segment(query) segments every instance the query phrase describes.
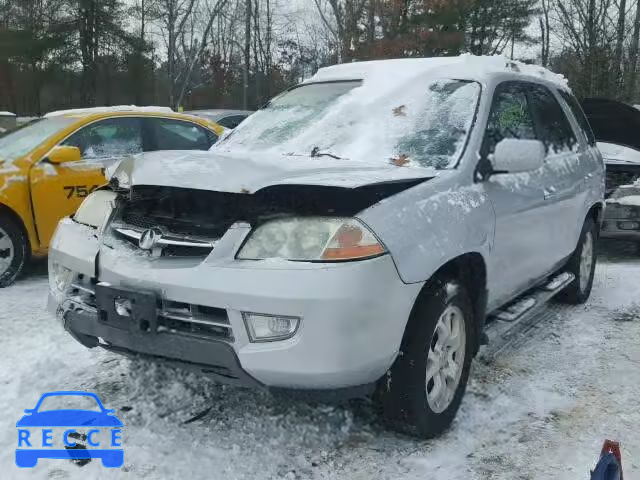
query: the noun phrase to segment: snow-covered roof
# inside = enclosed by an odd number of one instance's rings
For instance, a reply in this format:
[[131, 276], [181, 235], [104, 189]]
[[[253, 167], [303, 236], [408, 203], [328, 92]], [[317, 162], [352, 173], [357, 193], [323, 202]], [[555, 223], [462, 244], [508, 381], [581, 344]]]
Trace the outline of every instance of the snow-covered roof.
[[97, 107], [78, 109], [74, 109], [54, 111], [47, 114], [43, 117], [48, 118], [69, 115], [87, 115], [99, 113], [124, 112], [143, 112], [166, 113], [173, 113], [172, 109], [168, 107], [158, 106], [145, 106], [141, 107], [133, 105], [121, 105], [119, 106]]
[[366, 82], [379, 80], [385, 83], [398, 83], [413, 77], [417, 77], [428, 74], [445, 78], [452, 78], [469, 79], [481, 81], [499, 73], [518, 73], [522, 75], [536, 77], [554, 83], [563, 88], [568, 88], [567, 79], [563, 76], [552, 72], [545, 68], [508, 59], [502, 56], [476, 56], [468, 54], [452, 57], [413, 58], [358, 62], [336, 65], [322, 68], [311, 78], [307, 82], [355, 79], [360, 79]]
[[17, 115], [11, 112], [5, 111], [4, 111], [0, 111], [0, 116], [9, 116], [14, 117]]

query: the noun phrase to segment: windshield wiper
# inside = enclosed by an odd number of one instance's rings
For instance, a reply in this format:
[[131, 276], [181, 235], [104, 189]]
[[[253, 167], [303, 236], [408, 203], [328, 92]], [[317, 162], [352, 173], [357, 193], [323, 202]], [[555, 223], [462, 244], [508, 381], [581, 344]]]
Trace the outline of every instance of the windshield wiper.
[[336, 159], [341, 160], [344, 158], [329, 152], [321, 152], [319, 147], [315, 146], [312, 150], [310, 155], [314, 158], [322, 157], [323, 156], [327, 156]]

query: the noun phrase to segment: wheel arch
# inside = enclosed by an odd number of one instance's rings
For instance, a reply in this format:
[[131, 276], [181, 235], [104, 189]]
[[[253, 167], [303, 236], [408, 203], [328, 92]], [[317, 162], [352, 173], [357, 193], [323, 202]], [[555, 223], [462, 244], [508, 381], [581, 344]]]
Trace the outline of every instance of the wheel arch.
[[590, 207], [587, 214], [587, 218], [592, 218], [598, 227], [598, 232], [601, 226], [604, 219], [604, 202], [597, 202]]
[[425, 283], [415, 301], [414, 307], [424, 295], [429, 295], [437, 284], [438, 280], [444, 278], [454, 278], [463, 283], [469, 293], [473, 308], [474, 318], [474, 323], [476, 327], [475, 334], [475, 352], [479, 348], [486, 317], [487, 301], [488, 296], [487, 281], [487, 269], [486, 262], [482, 254], [478, 252], [468, 252], [451, 259], [442, 265]]
[[28, 256], [32, 256], [32, 247], [28, 230], [27, 229], [21, 216], [14, 210], [5, 204], [0, 202], [0, 217], [5, 216], [15, 223], [21, 230], [24, 236], [27, 246], [26, 252]]

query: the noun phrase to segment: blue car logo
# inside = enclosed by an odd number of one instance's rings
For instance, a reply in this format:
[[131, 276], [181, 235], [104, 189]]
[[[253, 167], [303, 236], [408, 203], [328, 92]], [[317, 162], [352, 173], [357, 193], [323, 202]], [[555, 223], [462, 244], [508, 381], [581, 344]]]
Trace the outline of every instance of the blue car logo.
[[[106, 409], [96, 394], [82, 391], [61, 391], [42, 394], [34, 409], [25, 409], [25, 415], [15, 424], [18, 428], [18, 444], [15, 460], [17, 466], [23, 468], [33, 468], [40, 458], [53, 459], [67, 459], [76, 460], [100, 458], [104, 467], [119, 468], [124, 464], [124, 453], [121, 442], [121, 428], [123, 424], [114, 414], [115, 410]], [[68, 403], [79, 402], [88, 403], [91, 409], [62, 408], [52, 409], [47, 407], [60, 401]], [[61, 449], [54, 448], [53, 428], [66, 427], [60, 438], [65, 446]], [[86, 438], [89, 448], [78, 447], [73, 439]], [[75, 428], [89, 429], [85, 435], [79, 435]]]

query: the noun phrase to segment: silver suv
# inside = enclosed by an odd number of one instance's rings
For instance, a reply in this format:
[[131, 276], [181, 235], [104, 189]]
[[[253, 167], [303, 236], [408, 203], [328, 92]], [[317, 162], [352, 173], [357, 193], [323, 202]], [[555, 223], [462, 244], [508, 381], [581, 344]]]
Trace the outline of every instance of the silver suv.
[[586, 301], [591, 291], [596, 258], [594, 246], [603, 213], [604, 166], [584, 116], [563, 79], [542, 69], [495, 58], [460, 57], [456, 58], [396, 60], [342, 65], [320, 70], [312, 79], [278, 96], [209, 152], [155, 152], [123, 162], [107, 187], [92, 194], [72, 219], [62, 220], [52, 243], [50, 258], [50, 305], [72, 337], [86, 346], [176, 363], [229, 383], [262, 388], [352, 397], [376, 393], [387, 419], [393, 426], [426, 437], [440, 433], [451, 423], [463, 397], [471, 362], [483, 343], [499, 341], [508, 327], [530, 317], [554, 295], [574, 304]]

